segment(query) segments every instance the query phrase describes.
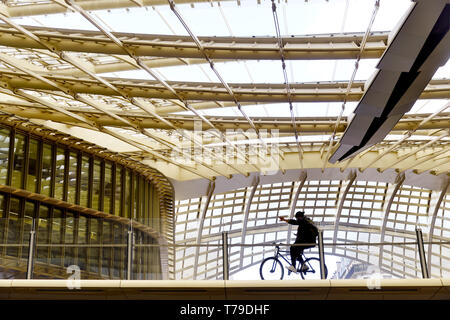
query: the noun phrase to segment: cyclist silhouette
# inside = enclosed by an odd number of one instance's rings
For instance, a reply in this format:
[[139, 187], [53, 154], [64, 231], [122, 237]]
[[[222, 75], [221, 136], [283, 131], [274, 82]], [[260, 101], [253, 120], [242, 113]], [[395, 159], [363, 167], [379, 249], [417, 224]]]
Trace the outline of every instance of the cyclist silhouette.
[[[294, 244], [315, 244], [308, 246], [291, 246], [290, 249], [291, 261], [291, 265], [287, 269], [292, 272], [297, 273], [296, 264], [297, 258], [302, 264], [303, 262], [302, 254], [304, 250], [315, 246], [318, 229], [314, 224], [312, 220], [305, 216], [303, 211], [298, 211], [295, 215], [295, 219], [287, 219], [283, 216], [279, 217], [280, 220], [292, 225], [298, 225], [296, 239]], [[306, 271], [309, 267], [304, 263], [302, 271]]]

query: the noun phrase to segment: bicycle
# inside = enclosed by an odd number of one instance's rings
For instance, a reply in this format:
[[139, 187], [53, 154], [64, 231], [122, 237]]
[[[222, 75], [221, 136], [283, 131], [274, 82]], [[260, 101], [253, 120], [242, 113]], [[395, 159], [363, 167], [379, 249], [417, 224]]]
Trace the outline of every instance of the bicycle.
[[[284, 276], [284, 268], [282, 263], [279, 258], [280, 257], [290, 266], [290, 259], [281, 253], [289, 253], [289, 250], [281, 250], [279, 245], [276, 245], [275, 256], [266, 258], [261, 262], [260, 269], [260, 275], [262, 280], [282, 280]], [[311, 279], [321, 279], [320, 266], [320, 259], [312, 257], [307, 258], [303, 252], [302, 256], [303, 258], [303, 263], [297, 263], [297, 272], [301, 275], [302, 279], [310, 280]], [[325, 264], [325, 279], [328, 275], [328, 270]], [[302, 270], [306, 267], [305, 266], [309, 267], [305, 270]], [[288, 269], [288, 276], [291, 272]]]

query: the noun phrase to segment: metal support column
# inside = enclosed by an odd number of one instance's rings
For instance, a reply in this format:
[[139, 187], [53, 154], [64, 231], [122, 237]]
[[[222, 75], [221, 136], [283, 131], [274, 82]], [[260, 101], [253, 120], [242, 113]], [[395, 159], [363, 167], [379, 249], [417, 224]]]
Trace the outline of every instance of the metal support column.
[[[384, 202], [383, 207], [384, 215], [383, 222], [381, 226], [380, 239], [380, 243], [384, 243], [385, 239], [385, 235], [392, 205], [396, 196], [400, 190], [405, 179], [405, 174], [400, 172], [397, 176], [393, 185], [389, 186], [386, 191], [385, 196], [386, 201]], [[378, 265], [381, 270], [383, 267], [384, 245], [379, 246], [379, 260]]]
[[34, 262], [35, 244], [35, 238], [36, 234], [35, 229], [35, 225], [36, 221], [33, 217], [32, 225], [30, 233], [29, 245], [28, 256], [27, 270], [26, 277], [27, 280], [32, 279]]
[[[290, 219], [293, 219], [295, 215], [295, 211], [297, 210], [297, 202], [301, 191], [304, 186], [305, 183], [307, 178], [307, 171], [302, 171], [299, 178], [299, 182], [300, 182], [291, 202], [290, 207]], [[292, 227], [289, 223], [288, 228], [287, 243], [291, 242]]]
[[325, 264], [324, 246], [323, 243], [323, 230], [319, 230], [318, 241], [319, 256], [320, 264], [320, 269], [321, 279], [326, 279]]
[[133, 247], [134, 241], [133, 228], [131, 224], [129, 231], [128, 229], [127, 246], [127, 280], [131, 280], [132, 278], [133, 257]]
[[420, 228], [416, 228], [417, 243], [418, 247], [422, 274], [423, 278], [430, 278], [427, 265], [425, 254], [422, 232]]
[[222, 232], [222, 241], [223, 247], [222, 245], [223, 255], [223, 280], [229, 280], [229, 268], [228, 249], [228, 232]]
[[[242, 226], [241, 239], [241, 243], [244, 244], [246, 239], [248, 222], [250, 210], [252, 206], [252, 201], [258, 187], [260, 179], [258, 175], [257, 177], [254, 178], [251, 188], [251, 190], [247, 199], [247, 203], [245, 205], [244, 213], [244, 217]], [[240, 251], [240, 258], [239, 267], [241, 268], [243, 267], [244, 257], [244, 248], [245, 247], [241, 246]]]
[[[206, 217], [210, 201], [211, 201], [215, 188], [215, 180], [210, 181], [205, 199], [204, 198], [204, 202], [202, 196], [201, 202], [203, 203], [203, 207], [200, 206], [199, 211], [197, 214], [197, 218], [199, 221], [196, 243], [200, 246], [202, 240], [204, 224]], [[193, 276], [193, 279], [196, 280], [198, 271], [198, 264], [200, 253], [200, 248], [198, 245], [195, 249]]]

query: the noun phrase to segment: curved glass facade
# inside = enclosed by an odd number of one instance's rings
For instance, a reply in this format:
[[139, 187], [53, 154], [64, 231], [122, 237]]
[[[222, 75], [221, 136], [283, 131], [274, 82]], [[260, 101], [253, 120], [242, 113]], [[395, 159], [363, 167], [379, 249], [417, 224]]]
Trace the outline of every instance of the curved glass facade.
[[117, 216], [135, 220], [145, 224], [157, 231], [161, 231], [158, 201], [146, 201], [146, 199], [157, 199], [156, 191], [152, 183], [139, 173], [114, 162], [50, 141], [44, 140], [25, 133], [17, 132], [8, 128], [0, 128], [0, 184], [41, 194], [55, 199], [100, 211]]
[[[67, 267], [72, 266], [79, 268], [82, 279], [143, 279], [160, 279], [162, 274], [159, 241], [164, 230], [161, 222], [159, 194], [155, 186], [145, 175], [124, 165], [92, 153], [8, 127], [2, 126], [0, 133], [0, 278], [25, 278], [28, 266], [30, 238], [34, 230], [34, 250], [32, 278], [67, 278]], [[128, 233], [132, 231], [133, 251], [128, 250]], [[128, 253], [132, 251], [131, 274], [127, 274], [129, 267]]]

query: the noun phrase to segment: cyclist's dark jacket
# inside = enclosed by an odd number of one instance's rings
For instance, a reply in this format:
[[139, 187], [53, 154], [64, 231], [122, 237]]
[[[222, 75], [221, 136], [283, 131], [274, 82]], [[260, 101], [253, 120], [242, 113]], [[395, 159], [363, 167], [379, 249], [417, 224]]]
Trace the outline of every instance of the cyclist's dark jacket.
[[316, 241], [316, 237], [312, 234], [310, 230], [309, 223], [314, 223], [308, 218], [304, 217], [303, 219], [289, 219], [287, 222], [292, 225], [298, 225], [296, 238], [295, 243], [315, 243]]

